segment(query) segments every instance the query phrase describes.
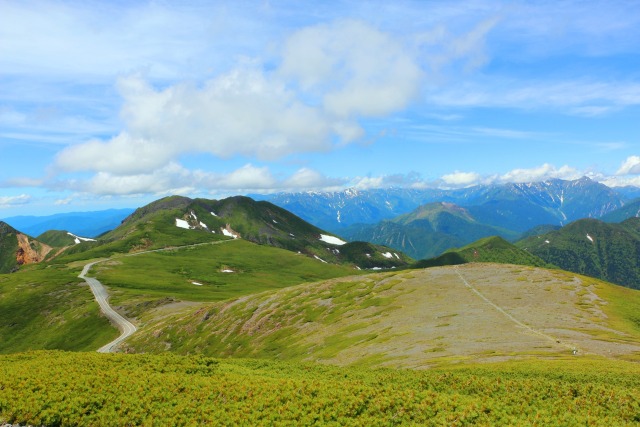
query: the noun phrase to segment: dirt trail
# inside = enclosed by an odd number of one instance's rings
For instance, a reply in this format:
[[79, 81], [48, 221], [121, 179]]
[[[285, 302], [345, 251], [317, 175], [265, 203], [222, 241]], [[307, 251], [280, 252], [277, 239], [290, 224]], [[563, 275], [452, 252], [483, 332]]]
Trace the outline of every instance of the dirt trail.
[[554, 344], [560, 345], [570, 350], [575, 354], [577, 354], [578, 350], [575, 346], [561, 343], [559, 339], [548, 334], [542, 332], [530, 326], [525, 324], [507, 312], [501, 307], [494, 303], [468, 282], [462, 274], [457, 266], [455, 266], [455, 271], [462, 281], [464, 285], [488, 304], [501, 313], [518, 326], [529, 331], [531, 333], [545, 338]]

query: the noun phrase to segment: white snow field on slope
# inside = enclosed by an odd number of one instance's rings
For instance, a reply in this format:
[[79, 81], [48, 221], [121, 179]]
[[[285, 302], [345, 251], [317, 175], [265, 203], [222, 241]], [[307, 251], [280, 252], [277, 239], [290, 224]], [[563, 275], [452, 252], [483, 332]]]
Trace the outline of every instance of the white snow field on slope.
[[342, 245], [346, 244], [346, 242], [334, 236], [332, 236], [321, 234], [320, 240], [327, 243], [335, 245]]
[[176, 226], [180, 228], [189, 229], [190, 229], [190, 227], [187, 221], [180, 219], [176, 218], [175, 220], [176, 222]]
[[91, 238], [87, 238], [81, 237], [69, 232], [66, 233], [75, 239], [74, 240], [75, 244], [78, 244], [82, 242], [80, 241], [96, 241], [96, 240]]
[[238, 236], [234, 234], [227, 230], [228, 229], [223, 228], [222, 231], [225, 236], [231, 237], [237, 240]]

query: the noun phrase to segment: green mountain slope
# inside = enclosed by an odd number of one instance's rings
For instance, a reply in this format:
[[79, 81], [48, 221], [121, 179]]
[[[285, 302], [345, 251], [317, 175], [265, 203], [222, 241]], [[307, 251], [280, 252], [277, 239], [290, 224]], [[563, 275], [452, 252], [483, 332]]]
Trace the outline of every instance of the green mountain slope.
[[67, 246], [71, 246], [76, 244], [76, 238], [74, 237], [66, 231], [60, 230], [49, 230], [38, 236], [37, 239], [42, 242], [52, 247], [57, 248], [61, 248]]
[[61, 265], [51, 265], [37, 264], [11, 274], [0, 274], [0, 353], [12, 353], [36, 349], [54, 349], [84, 351], [93, 351], [115, 338], [120, 334], [100, 312], [91, 292], [77, 277], [79, 270]]
[[366, 240], [398, 249], [417, 259], [433, 257], [453, 247], [460, 247], [484, 237], [496, 235], [511, 239], [517, 237], [518, 233], [501, 228], [485, 224], [475, 219], [468, 210], [450, 203], [431, 203], [422, 206], [407, 214], [398, 217], [390, 221], [384, 221], [376, 225], [364, 225], [351, 227], [345, 231], [345, 235], [351, 239]]
[[540, 258], [512, 244], [497, 236], [493, 236], [479, 240], [459, 249], [452, 249], [437, 257], [416, 262], [413, 266], [415, 268], [421, 268], [450, 265], [457, 265], [472, 262], [487, 262], [505, 264], [523, 265], [537, 267], [550, 267], [549, 264]]
[[538, 236], [528, 238], [517, 242], [517, 246], [565, 270], [587, 275], [636, 289], [640, 288], [640, 218], [631, 218], [619, 224], [609, 224], [595, 219], [585, 219], [576, 221], [557, 231]]
[[236, 196], [221, 200], [191, 199], [184, 197], [174, 196], [159, 200], [137, 210], [117, 228], [101, 237], [98, 242], [84, 242], [65, 251], [65, 260], [110, 256], [117, 253], [129, 253], [166, 247], [218, 241], [233, 238], [237, 238], [302, 254], [328, 263], [353, 265], [362, 268], [388, 268], [408, 265], [412, 260], [402, 253], [381, 246], [357, 243], [348, 243], [310, 224], [287, 211], [268, 202], [257, 202], [247, 197]]

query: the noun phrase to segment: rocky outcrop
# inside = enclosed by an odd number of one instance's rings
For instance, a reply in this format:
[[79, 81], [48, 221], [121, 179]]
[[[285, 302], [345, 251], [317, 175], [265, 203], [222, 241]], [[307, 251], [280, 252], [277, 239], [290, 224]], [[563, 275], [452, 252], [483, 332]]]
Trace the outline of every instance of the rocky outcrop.
[[29, 237], [21, 233], [17, 233], [18, 249], [16, 252], [16, 262], [20, 265], [36, 263], [41, 262], [52, 249], [50, 246], [35, 240], [30, 240]]

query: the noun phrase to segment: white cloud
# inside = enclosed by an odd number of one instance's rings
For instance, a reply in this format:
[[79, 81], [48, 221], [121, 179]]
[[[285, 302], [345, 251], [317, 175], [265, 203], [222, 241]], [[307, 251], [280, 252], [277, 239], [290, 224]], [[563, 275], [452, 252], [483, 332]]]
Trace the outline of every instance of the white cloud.
[[597, 180], [601, 183], [609, 187], [620, 187], [629, 186], [640, 187], [640, 176], [609, 176], [607, 177], [603, 177]]
[[255, 167], [250, 164], [248, 164], [229, 174], [218, 179], [216, 187], [226, 189], [242, 189], [247, 190], [270, 189], [277, 185], [277, 182], [267, 167]]
[[126, 130], [107, 141], [95, 140], [71, 146], [60, 152], [56, 158], [56, 166], [62, 171], [91, 171], [123, 176], [148, 174], [169, 164], [184, 153], [209, 153], [220, 158], [239, 156], [266, 161], [276, 160], [293, 154], [329, 151], [336, 145], [363, 138], [364, 132], [358, 122], [359, 118], [383, 115], [405, 108], [418, 91], [423, 74], [407, 50], [390, 35], [358, 21], [342, 21], [332, 24], [305, 28], [291, 35], [285, 45], [280, 69], [270, 73], [257, 60], [243, 60], [231, 71], [215, 76], [202, 84], [178, 83], [157, 90], [139, 74], [119, 79], [118, 88], [123, 100], [121, 115]]
[[317, 171], [307, 168], [302, 168], [297, 171], [290, 177], [284, 181], [284, 186], [289, 189], [304, 189], [308, 190], [315, 189], [320, 189], [337, 188], [346, 183], [345, 180], [341, 179], [329, 178], [321, 174]]
[[629, 156], [623, 163], [616, 173], [616, 175], [629, 175], [631, 174], [636, 175], [640, 174], [640, 156]]
[[71, 203], [75, 199], [72, 197], [67, 197], [67, 198], [55, 200], [54, 205], [59, 206], [67, 205]]
[[247, 164], [229, 173], [217, 173], [200, 170], [190, 170], [176, 163], [171, 163], [150, 173], [144, 173], [123, 175], [106, 172], [98, 172], [88, 180], [65, 180], [55, 182], [51, 185], [58, 191], [62, 190], [103, 195], [116, 195], [120, 196], [150, 194], [156, 195], [177, 194], [192, 194], [201, 192], [238, 194], [248, 192], [254, 192], [261, 193], [279, 191], [332, 190], [339, 188], [346, 180], [326, 177], [314, 170], [306, 168], [300, 169], [288, 177], [276, 178], [268, 167], [257, 167], [251, 164]]
[[30, 202], [31, 196], [26, 194], [22, 194], [17, 196], [0, 196], [0, 208], [7, 208], [26, 204]]
[[354, 21], [338, 21], [331, 24], [313, 26], [301, 30], [293, 34], [286, 42], [280, 72], [286, 77], [296, 79], [305, 91], [320, 92], [326, 112], [338, 117], [379, 116], [405, 108], [417, 94], [422, 78], [422, 71], [408, 50], [398, 41], [388, 34], [382, 32], [362, 22]]
[[356, 177], [351, 180], [348, 186], [360, 190], [395, 187], [420, 188], [424, 188], [431, 185], [421, 179], [421, 176], [415, 172], [411, 172], [407, 174], [397, 174], [374, 176]]
[[107, 142], [95, 140], [71, 146], [58, 153], [56, 157], [56, 166], [65, 171], [81, 171], [85, 170], [98, 171], [104, 173], [124, 175], [140, 172], [150, 171], [163, 166], [169, 162], [172, 156], [176, 154], [177, 148], [166, 144], [158, 143], [148, 139], [134, 137], [127, 133], [122, 133]]
[[560, 167], [559, 169], [552, 165], [546, 163], [539, 167], [527, 169], [515, 169], [499, 177], [498, 181], [505, 183], [514, 183], [535, 182], [544, 181], [550, 179], [564, 179], [569, 180], [578, 179], [585, 174], [567, 165]]
[[445, 175], [440, 178], [447, 186], [464, 187], [478, 184], [481, 179], [482, 178], [480, 174], [473, 172], [463, 172], [455, 171], [454, 173]]

